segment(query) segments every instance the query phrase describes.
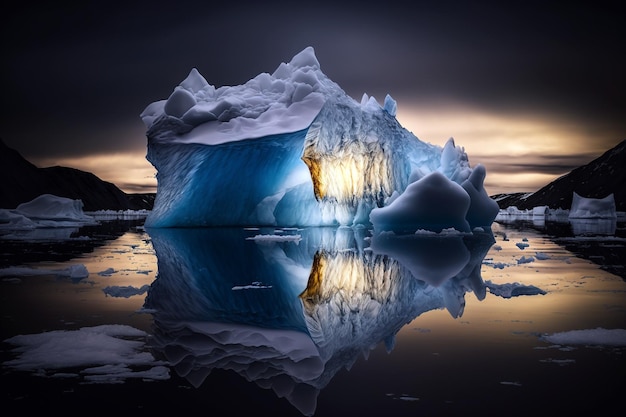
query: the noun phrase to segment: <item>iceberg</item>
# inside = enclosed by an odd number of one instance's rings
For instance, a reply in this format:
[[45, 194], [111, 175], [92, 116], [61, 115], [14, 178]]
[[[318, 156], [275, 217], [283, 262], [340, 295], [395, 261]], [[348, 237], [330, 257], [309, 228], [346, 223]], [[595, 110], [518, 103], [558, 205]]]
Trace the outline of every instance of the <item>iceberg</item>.
[[[472, 168], [463, 147], [457, 146], [451, 137], [443, 147], [423, 142], [399, 124], [396, 118], [397, 102], [387, 94], [382, 105], [373, 97], [364, 94], [359, 102], [350, 97], [322, 72], [313, 48], [308, 46], [286, 63], [281, 63], [272, 74], [262, 73], [242, 85], [214, 87], [194, 67], [168, 98], [149, 104], [140, 115], [146, 127], [147, 159], [157, 169], [157, 194], [153, 209], [146, 219], [146, 227], [275, 226], [287, 227], [371, 225], [379, 220], [382, 230], [400, 229], [412, 232], [422, 229], [439, 231], [451, 227], [467, 232], [476, 227], [489, 227], [498, 213], [497, 203], [489, 198], [483, 187], [485, 169], [480, 164]], [[397, 208], [415, 203], [422, 208], [408, 220], [402, 215], [399, 225], [393, 218]], [[370, 217], [373, 210], [385, 208], [393, 203], [395, 208]], [[411, 197], [401, 198], [410, 186]], [[455, 209], [447, 207], [458, 202], [462, 204]]]
[[571, 208], [569, 212], [569, 218], [574, 219], [616, 219], [617, 215], [614, 194], [610, 194], [603, 198], [586, 198], [574, 192], [572, 202]]
[[55, 228], [65, 228], [93, 224], [97, 224], [94, 218], [84, 213], [82, 200], [78, 199], [75, 200], [50, 194], [43, 194], [30, 201], [20, 204], [14, 209], [0, 209], [0, 231], [29, 231], [42, 228], [46, 229]]
[[23, 203], [17, 206], [15, 212], [31, 219], [35, 219], [59, 221], [93, 221], [92, 217], [86, 215], [83, 211], [83, 201], [57, 196], [50, 194], [43, 194], [28, 202]]

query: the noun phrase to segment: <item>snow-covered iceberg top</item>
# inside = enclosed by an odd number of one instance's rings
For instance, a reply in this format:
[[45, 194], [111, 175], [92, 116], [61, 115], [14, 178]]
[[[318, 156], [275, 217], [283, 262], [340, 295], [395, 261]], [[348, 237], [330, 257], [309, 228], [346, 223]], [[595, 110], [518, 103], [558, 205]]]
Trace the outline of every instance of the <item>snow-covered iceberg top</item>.
[[[321, 72], [319, 63], [312, 48], [308, 47], [298, 54], [288, 63], [281, 63], [273, 73], [262, 73], [242, 85], [216, 87], [208, 83], [195, 67], [166, 100], [160, 100], [149, 105], [142, 113], [141, 117], [148, 131], [158, 133], [155, 137], [164, 138], [168, 140], [187, 143], [198, 143], [211, 145], [296, 131], [307, 128], [319, 112], [326, 100], [325, 96], [333, 89], [337, 87]], [[170, 130], [181, 135], [174, 136], [168, 135]]]
[[[485, 168], [473, 169], [464, 150], [451, 139], [442, 147], [422, 142], [395, 119], [397, 104], [388, 94], [381, 105], [375, 98], [364, 94], [359, 102], [351, 98], [322, 72], [312, 47], [307, 47], [286, 63], [281, 63], [272, 74], [262, 73], [242, 85], [217, 87], [210, 85], [195, 68], [174, 90], [168, 98], [149, 104], [140, 116], [147, 127], [148, 149], [147, 158], [157, 169], [158, 190], [154, 206], [146, 221], [146, 227], [250, 226], [316, 226], [370, 224], [376, 220], [369, 217], [372, 210], [385, 207], [400, 196], [409, 185], [423, 197], [419, 204], [428, 204], [425, 199], [435, 196], [430, 208], [419, 212], [429, 214], [437, 213], [436, 219], [421, 217], [412, 224], [398, 226], [388, 215], [398, 213], [397, 208], [377, 216], [381, 221], [380, 229], [415, 231], [419, 228], [438, 231], [452, 227], [467, 233], [476, 227], [489, 227], [498, 213], [498, 204], [489, 198], [483, 187]], [[450, 212], [438, 209], [449, 203], [455, 204], [462, 201], [461, 208]], [[415, 199], [404, 199], [404, 204]]]

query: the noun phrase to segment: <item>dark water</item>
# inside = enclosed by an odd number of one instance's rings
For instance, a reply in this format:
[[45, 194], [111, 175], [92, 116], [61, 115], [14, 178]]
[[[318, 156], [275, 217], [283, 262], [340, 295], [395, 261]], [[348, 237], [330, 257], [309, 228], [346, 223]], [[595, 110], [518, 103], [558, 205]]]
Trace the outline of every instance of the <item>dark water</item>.
[[[276, 229], [143, 229], [140, 221], [116, 221], [37, 241], [3, 240], [1, 266], [29, 266], [40, 273], [26, 274], [23, 269], [1, 276], [3, 402], [25, 412], [42, 412], [52, 415], [193, 415], [370, 416], [501, 415], [558, 414], [607, 411], [621, 406], [626, 374], [624, 347], [605, 343], [556, 345], [542, 336], [577, 330], [626, 328], [626, 282], [618, 273], [623, 266], [623, 225], [611, 232], [573, 229], [572, 225], [528, 222], [494, 223], [492, 231], [466, 236], [395, 238], [371, 235], [368, 230], [346, 228]], [[124, 353], [108, 338], [99, 345], [97, 337], [82, 331], [110, 324], [127, 326], [146, 333], [114, 339], [134, 343], [134, 353]], [[17, 335], [44, 335], [39, 343], [50, 350], [33, 360], [34, 348], [7, 342]], [[81, 264], [89, 271], [88, 277], [63, 275], [70, 266]], [[498, 291], [516, 287], [513, 297]]]

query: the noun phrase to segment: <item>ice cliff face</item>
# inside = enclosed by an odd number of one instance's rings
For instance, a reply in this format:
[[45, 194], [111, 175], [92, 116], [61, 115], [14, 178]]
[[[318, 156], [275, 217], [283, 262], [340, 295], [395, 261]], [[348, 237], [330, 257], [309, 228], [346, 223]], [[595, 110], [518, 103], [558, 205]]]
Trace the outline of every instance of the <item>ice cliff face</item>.
[[[157, 168], [158, 190], [154, 208], [146, 222], [146, 226], [159, 227], [229, 226], [310, 226], [368, 224], [372, 210], [384, 206], [403, 193], [409, 184], [438, 171], [449, 181], [460, 184], [469, 179], [472, 169], [463, 148], [456, 147], [452, 138], [443, 148], [423, 142], [401, 126], [395, 118], [396, 102], [388, 95], [382, 105], [365, 94], [360, 103], [347, 96], [343, 90], [323, 73], [312, 48], [308, 46], [288, 63], [282, 63], [272, 74], [262, 73], [242, 85], [214, 88], [194, 68], [168, 99], [151, 103], [141, 115], [147, 129], [148, 145], [147, 159]], [[471, 226], [489, 226], [497, 213], [497, 203], [493, 216], [471, 222]], [[477, 185], [479, 198], [488, 198], [482, 189], [483, 175]]]

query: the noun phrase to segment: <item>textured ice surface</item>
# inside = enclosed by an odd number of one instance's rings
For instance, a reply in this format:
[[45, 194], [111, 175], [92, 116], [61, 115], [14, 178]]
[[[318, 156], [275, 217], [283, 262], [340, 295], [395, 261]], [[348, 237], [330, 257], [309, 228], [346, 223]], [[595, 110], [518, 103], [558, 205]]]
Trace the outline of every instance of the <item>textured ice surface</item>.
[[14, 209], [0, 209], [0, 230], [7, 230], [11, 231], [20, 230], [31, 230], [39, 228], [49, 229], [52, 228], [64, 228], [95, 223], [95, 219], [83, 212], [83, 203], [80, 199], [75, 200], [50, 194], [43, 194], [30, 201], [20, 204]]
[[615, 199], [612, 193], [603, 198], [585, 198], [574, 192], [573, 195], [572, 205], [569, 214], [569, 218], [611, 218], [613, 219], [617, 217]]
[[[450, 218], [438, 217], [436, 226], [458, 227], [465, 231], [474, 226], [489, 226], [497, 213], [497, 204], [489, 199], [482, 187], [485, 171], [471, 169], [466, 152], [451, 139], [442, 147], [423, 142], [400, 125], [395, 117], [398, 103], [388, 95], [381, 106], [375, 98], [364, 94], [360, 102], [355, 101], [323, 73], [312, 47], [307, 47], [288, 63], [281, 63], [272, 74], [262, 73], [242, 85], [217, 87], [210, 85], [194, 68], [167, 99], [151, 103], [141, 115], [147, 129], [148, 145], [147, 159], [157, 168], [158, 190], [154, 208], [145, 222], [148, 227], [239, 226], [308, 226], [369, 224], [372, 209], [383, 207], [405, 191], [409, 184], [437, 172], [443, 187], [437, 191], [430, 213], [439, 211], [434, 205], [446, 202], [446, 190], [454, 189], [453, 194], [463, 193], [467, 203]], [[427, 229], [432, 219], [426, 218], [416, 222]]]

